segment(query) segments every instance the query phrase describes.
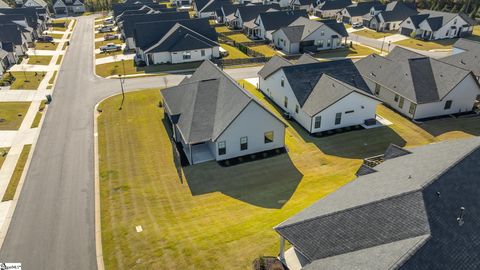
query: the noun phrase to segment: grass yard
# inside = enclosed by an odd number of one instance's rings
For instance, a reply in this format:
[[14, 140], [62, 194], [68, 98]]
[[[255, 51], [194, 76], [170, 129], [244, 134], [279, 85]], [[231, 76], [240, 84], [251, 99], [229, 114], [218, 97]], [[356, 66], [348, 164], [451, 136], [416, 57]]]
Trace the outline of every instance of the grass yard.
[[117, 75], [124, 75], [147, 74], [152, 73], [152, 75], [155, 73], [168, 73], [169, 71], [188, 70], [197, 68], [202, 62], [198, 62], [175, 64], [167, 64], [139, 67], [134, 66], [134, 60], [125, 60], [124, 62], [125, 68], [125, 72], [121, 61], [114, 62], [96, 65], [96, 72], [98, 76], [105, 77]]
[[220, 27], [215, 27], [216, 32], [219, 33], [231, 32], [231, 30], [226, 26], [218, 26]]
[[344, 57], [352, 57], [365, 56], [369, 55], [373, 53], [379, 53], [379, 51], [370, 48], [362, 45], [357, 44], [353, 44], [353, 45], [350, 49], [350, 47], [343, 49], [338, 49], [325, 51], [316, 53], [314, 57], [321, 58], [325, 58]]
[[48, 83], [51, 84], [53, 84], [55, 80], [57, 73], [57, 71], [55, 70], [51, 78], [50, 78]]
[[105, 38], [103, 37], [107, 34], [112, 34], [116, 32], [113, 31], [109, 31], [111, 32], [101, 33], [95, 33], [95, 38]]
[[56, 50], [58, 46], [58, 43], [52, 42], [36, 42], [34, 46], [35, 49], [38, 50]]
[[63, 57], [63, 55], [59, 55], [56, 62], [56, 65], [60, 65], [62, 61]]
[[30, 106], [30, 102], [0, 102], [0, 130], [17, 130], [19, 129], [24, 118]]
[[[393, 122], [392, 126], [351, 132], [320, 138], [310, 136], [294, 122], [289, 121], [285, 139], [289, 152], [275, 157], [229, 167], [220, 167], [215, 161], [182, 168], [178, 166], [164, 121], [163, 109], [157, 106], [160, 98], [158, 89], [127, 93], [123, 110], [117, 110], [122, 96], [114, 96], [101, 103], [99, 107], [103, 111], [98, 119], [101, 204], [103, 251], [106, 269], [250, 269], [252, 260], [260, 255], [277, 255], [279, 246], [278, 236], [271, 228], [352, 180], [363, 158], [383, 153], [390, 142], [403, 146], [415, 146], [453, 137], [470, 136], [469, 132], [459, 135], [455, 130], [457, 122], [448, 122], [445, 132], [437, 137], [383, 106], [379, 106], [378, 114]], [[241, 81], [244, 85], [278, 116], [282, 113], [247, 82]], [[134, 230], [139, 224], [144, 229], [140, 234]]]
[[224, 59], [236, 59], [249, 58], [249, 56], [236, 48], [227, 44], [221, 44], [221, 47], [226, 50], [228, 51], [228, 56], [223, 58]]
[[46, 106], [46, 100], [42, 100], [41, 104], [40, 105], [37, 113], [35, 117], [33, 122], [32, 123], [31, 128], [36, 128], [38, 127], [40, 122], [43, 115], [43, 112]]
[[426, 41], [409, 38], [407, 39], [395, 42], [393, 43], [395, 44], [403, 46], [410, 48], [421, 50], [426, 50], [451, 49], [452, 45], [459, 39], [453, 38], [455, 39], [448, 39], [432, 41]]
[[121, 50], [119, 51], [118, 51], [102, 53], [95, 54], [95, 58], [98, 59], [111, 56], [118, 55], [122, 55], [123, 53], [123, 51]]
[[61, 39], [63, 38], [63, 34], [59, 34], [51, 33], [47, 35], [50, 36], [55, 39]]
[[31, 65], [49, 65], [50, 62], [52, 58], [52, 56], [37, 56], [33, 55], [35, 56], [30, 56], [27, 63]]
[[10, 72], [15, 79], [10, 88], [11, 89], [15, 90], [16, 89], [37, 90], [39, 85], [44, 78], [46, 73], [44, 72], [37, 72], [29, 71], [25, 72], [19, 71], [15, 71], [17, 72]]
[[253, 41], [249, 39], [245, 34], [241, 33], [238, 34], [230, 35], [228, 37], [233, 40], [237, 42], [249, 42]]
[[31, 145], [24, 145], [22, 151], [18, 160], [12, 176], [2, 199], [2, 202], [11, 200], [13, 199], [19, 182], [25, 166], [31, 147]]
[[123, 43], [122, 40], [118, 39], [113, 39], [115, 40], [99, 41], [95, 42], [95, 49], [97, 49], [110, 43], [118, 44], [122, 44]]
[[256, 46], [248, 47], [251, 49], [256, 52], [263, 54], [266, 57], [271, 57], [277, 54], [275, 50], [271, 47], [267, 45], [258, 45], [260, 46]]
[[399, 33], [395, 31], [387, 32], [378, 32], [373, 30], [367, 29], [363, 29], [358, 31], [353, 32], [353, 34], [366, 37], [369, 38], [375, 39], [379, 39], [393, 35]]
[[1, 168], [4, 161], [5, 160], [9, 150], [9, 148], [0, 148], [0, 168]]

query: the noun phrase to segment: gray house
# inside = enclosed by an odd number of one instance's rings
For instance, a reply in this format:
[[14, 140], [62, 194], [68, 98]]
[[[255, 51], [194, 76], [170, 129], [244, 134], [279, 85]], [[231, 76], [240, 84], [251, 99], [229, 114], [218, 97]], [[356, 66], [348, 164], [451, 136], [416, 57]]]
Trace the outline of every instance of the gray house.
[[85, 12], [85, 6], [83, 2], [83, 0], [56, 0], [53, 5], [53, 9], [56, 16], [65, 16], [76, 15], [81, 14]]
[[315, 21], [304, 17], [300, 17], [287, 27], [283, 27], [272, 33], [272, 40], [275, 46], [288, 54], [295, 54], [307, 52], [315, 52], [323, 50], [334, 49], [343, 47], [346, 42], [348, 35], [343, 23], [339, 23], [334, 20]]
[[480, 42], [461, 38], [455, 42], [453, 46], [453, 54], [444, 58], [440, 59], [440, 61], [447, 63], [466, 70], [472, 71], [476, 78], [480, 81]]
[[[393, 145], [389, 147], [383, 156], [377, 158], [377, 165], [367, 163], [359, 169], [357, 178], [306, 209], [291, 217], [274, 228], [281, 237], [280, 259], [292, 270], [305, 269], [361, 269], [476, 269], [480, 264], [478, 249], [480, 245], [480, 215], [477, 210], [480, 206], [480, 182], [478, 178], [480, 170], [480, 138], [461, 140], [437, 143], [415, 148], [404, 149]], [[292, 244], [292, 248], [284, 252], [284, 240]]]
[[480, 93], [480, 86], [472, 72], [408, 50], [400, 47], [395, 47], [388, 56], [384, 57], [374, 54], [362, 59], [355, 64], [374, 94], [384, 102], [397, 111], [407, 117], [413, 119], [422, 119], [472, 111], [477, 97]]
[[171, 125], [174, 140], [180, 145], [190, 164], [194, 164], [211, 160], [219, 161], [284, 147], [285, 124], [258, 101], [235, 81], [211, 62], [206, 60], [195, 72], [191, 77], [185, 79], [177, 86], [165, 89], [161, 91], [163, 97], [165, 109], [165, 115]]

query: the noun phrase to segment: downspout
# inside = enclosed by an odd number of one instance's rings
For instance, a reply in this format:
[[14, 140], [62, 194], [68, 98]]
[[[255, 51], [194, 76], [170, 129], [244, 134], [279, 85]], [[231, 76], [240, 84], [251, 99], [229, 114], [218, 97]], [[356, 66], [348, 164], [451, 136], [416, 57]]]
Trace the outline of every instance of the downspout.
[[279, 260], [283, 263], [285, 263], [285, 240], [281, 235], [280, 238], [280, 243]]

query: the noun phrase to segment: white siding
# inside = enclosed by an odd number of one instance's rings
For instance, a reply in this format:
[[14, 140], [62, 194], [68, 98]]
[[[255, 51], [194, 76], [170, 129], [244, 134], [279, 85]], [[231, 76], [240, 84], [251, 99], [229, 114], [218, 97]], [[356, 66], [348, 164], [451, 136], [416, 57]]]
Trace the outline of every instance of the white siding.
[[[222, 160], [245, 155], [273, 149], [284, 147], [285, 127], [283, 123], [256, 103], [252, 101], [236, 119], [231, 124], [216, 141], [218, 147], [218, 142], [225, 141], [226, 143], [226, 154], [219, 156], [218, 153], [218, 148], [214, 153], [217, 160]], [[270, 131], [274, 131], [274, 141], [266, 144], [264, 142], [264, 133]], [[245, 136], [248, 137], [248, 149], [241, 151], [240, 148], [240, 138]]]
[[183, 51], [175, 52], [161, 52], [152, 54], [153, 59], [153, 63], [149, 63], [149, 64], [176, 63], [180, 63], [200, 61], [214, 58], [219, 57], [219, 47], [214, 47], [212, 48], [208, 48], [204, 49], [205, 53], [204, 57], [201, 54], [202, 49], [194, 50], [190, 51], [191, 59], [183, 59]]

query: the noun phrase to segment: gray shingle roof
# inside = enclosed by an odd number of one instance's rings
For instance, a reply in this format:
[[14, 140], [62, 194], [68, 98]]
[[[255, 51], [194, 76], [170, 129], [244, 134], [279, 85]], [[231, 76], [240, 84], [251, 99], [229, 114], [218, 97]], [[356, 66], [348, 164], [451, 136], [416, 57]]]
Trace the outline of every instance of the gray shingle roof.
[[376, 170], [364, 164], [362, 164], [355, 174], [357, 177], [365, 175], [376, 172]]
[[[467, 76], [471, 75], [470, 72], [446, 63], [431, 58], [425, 57], [421, 58], [405, 49], [397, 46], [393, 49], [391, 57], [384, 57], [374, 54], [362, 59], [355, 64], [360, 72], [364, 77], [381, 85], [418, 104], [437, 102], [447, 95], [455, 86]], [[412, 57], [402, 59], [398, 57], [400, 55], [412, 55]]]
[[325, 25], [331, 29], [335, 32], [341, 37], [349, 36], [343, 24], [344, 23], [338, 23], [334, 20], [315, 21], [304, 17], [300, 17], [285, 27], [280, 28], [278, 31], [282, 30], [287, 37], [292, 43], [296, 43], [301, 41], [308, 37], [312, 33], [321, 27]]
[[422, 21], [426, 20], [432, 30], [435, 31], [439, 29], [444, 25], [455, 18], [456, 16], [460, 16], [463, 19], [470, 25], [474, 25], [477, 23], [462, 12], [458, 13], [453, 13], [437, 11], [427, 10], [421, 10], [418, 15], [413, 15], [410, 17], [415, 27], [418, 28], [418, 26]]
[[[478, 198], [480, 182], [477, 176], [480, 172], [480, 167], [476, 166], [480, 161], [480, 137], [437, 143], [410, 149], [411, 154], [390, 159], [376, 166], [376, 172], [361, 176], [274, 228], [281, 234], [285, 236], [301, 253], [311, 260], [319, 259], [304, 269], [318, 269], [333, 265], [339, 269], [372, 269], [389, 269], [401, 266], [406, 269], [476, 269], [480, 264], [480, 259], [476, 255], [480, 246], [480, 213], [476, 210], [480, 205]], [[460, 206], [464, 206], [471, 211], [469, 218], [465, 213], [465, 223], [461, 228], [456, 221]]]
[[161, 91], [166, 108], [170, 115], [179, 115], [177, 125], [185, 142], [190, 144], [208, 141], [215, 141], [237, 116], [252, 102], [256, 103], [267, 112], [270, 113], [264, 106], [226, 74], [209, 61], [205, 61], [201, 65], [190, 78], [184, 80], [177, 86], [165, 89]]
[[351, 5], [352, 4], [351, 0], [327, 0], [317, 6], [317, 9], [324, 11], [331, 10], [336, 10], [346, 8], [346, 7]]
[[465, 39], [459, 39], [454, 45], [454, 47], [460, 48], [466, 51], [456, 54], [440, 59], [440, 61], [447, 63], [466, 70], [472, 71], [476, 77], [480, 77], [480, 42], [473, 41]]
[[[212, 12], [216, 10], [220, 9], [223, 4], [227, 4], [232, 3], [228, 0], [213, 0], [201, 1], [195, 0], [197, 9], [201, 12]], [[206, 2], [203, 6], [199, 7], [199, 3], [201, 3], [202, 2]]]
[[392, 159], [395, 158], [406, 155], [411, 154], [411, 152], [406, 149], [403, 148], [394, 144], [390, 144], [388, 148], [386, 150], [383, 156], [384, 160]]
[[270, 31], [279, 29], [279, 28], [287, 26], [294, 21], [300, 17], [308, 18], [308, 14], [307, 14], [306, 10], [285, 10], [287, 11], [266, 12], [258, 14], [260, 18], [266, 31]]
[[189, 15], [187, 11], [183, 12], [171, 12], [152, 14], [130, 15], [124, 17], [123, 22], [122, 30], [126, 38], [127, 37], [133, 37], [134, 33], [135, 24], [143, 22], [161, 21], [176, 20], [184, 20], [189, 19]]
[[248, 22], [253, 20], [257, 18], [260, 13], [266, 12], [269, 10], [279, 10], [279, 9], [278, 5], [253, 5], [249, 6], [242, 6], [238, 7], [238, 10], [243, 22]]
[[296, 62], [296, 64], [307, 64], [320, 62], [318, 60], [309, 54], [304, 53]]
[[292, 63], [285, 59], [285, 58], [275, 55], [266, 63], [258, 73], [259, 76], [265, 79], [272, 74], [281, 68], [281, 67], [286, 66], [292, 65]]
[[346, 9], [348, 13], [351, 17], [360, 16], [362, 16], [369, 13], [371, 8], [371, 7], [375, 6], [382, 5], [380, 1], [370, 1], [366, 2], [361, 2], [353, 4], [347, 7], [346, 8]]
[[403, 21], [404, 20], [409, 17], [418, 13], [416, 10], [415, 5], [414, 3], [410, 5], [399, 1], [394, 1], [387, 4], [384, 11], [381, 12], [383, 18], [385, 22]]
[[16, 45], [22, 45], [23, 43], [22, 34], [20, 28], [20, 26], [13, 24], [2, 24], [4, 25], [0, 25], [0, 42], [4, 42], [8, 43], [10, 42]]

